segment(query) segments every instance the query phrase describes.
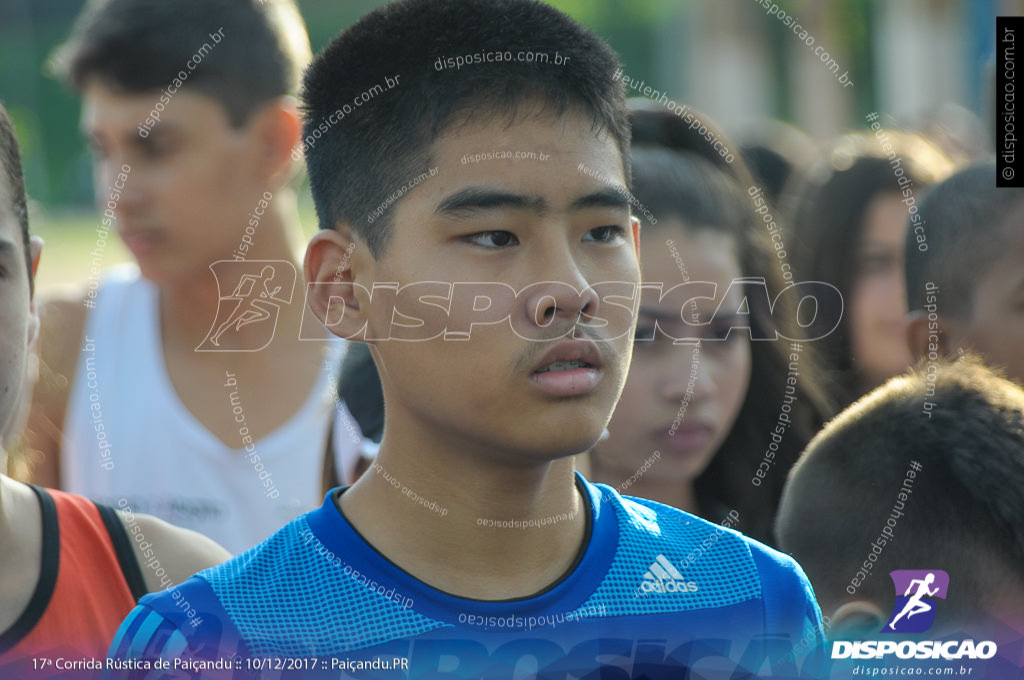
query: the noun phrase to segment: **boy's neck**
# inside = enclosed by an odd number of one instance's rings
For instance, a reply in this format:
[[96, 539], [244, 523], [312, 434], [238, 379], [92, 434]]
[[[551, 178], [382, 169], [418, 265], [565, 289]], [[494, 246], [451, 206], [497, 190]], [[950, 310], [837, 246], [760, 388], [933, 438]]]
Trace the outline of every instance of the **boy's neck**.
[[499, 600], [531, 596], [555, 582], [573, 565], [585, 539], [588, 507], [577, 488], [572, 457], [528, 466], [496, 465], [492, 456], [465, 448], [432, 445], [406, 429], [407, 437], [390, 429], [375, 462], [337, 502], [346, 519], [379, 552], [420, 581], [445, 592], [470, 599]]

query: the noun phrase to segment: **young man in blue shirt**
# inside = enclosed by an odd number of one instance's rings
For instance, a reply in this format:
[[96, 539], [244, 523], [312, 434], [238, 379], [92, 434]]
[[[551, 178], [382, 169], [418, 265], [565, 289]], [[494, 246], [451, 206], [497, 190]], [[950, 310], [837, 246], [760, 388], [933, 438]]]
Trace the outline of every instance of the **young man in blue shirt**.
[[521, 0], [407, 0], [373, 11], [339, 36], [318, 57], [305, 77], [305, 142], [312, 188], [322, 228], [305, 255], [308, 306], [335, 334], [369, 343], [380, 373], [386, 407], [384, 435], [376, 461], [355, 485], [331, 492], [320, 509], [304, 515], [246, 554], [177, 588], [142, 600], [111, 645], [111, 663], [138, 667], [160, 659], [184, 670], [228, 675], [272, 668], [305, 676], [406, 677], [680, 677], [685, 668], [792, 677], [808, 672], [821, 639], [820, 613], [804, 574], [791, 559], [724, 528], [655, 502], [624, 498], [575, 474], [572, 458], [598, 441], [620, 394], [629, 364], [639, 280], [637, 253], [638, 221], [629, 213], [629, 127], [616, 56], [601, 40], [546, 4]]

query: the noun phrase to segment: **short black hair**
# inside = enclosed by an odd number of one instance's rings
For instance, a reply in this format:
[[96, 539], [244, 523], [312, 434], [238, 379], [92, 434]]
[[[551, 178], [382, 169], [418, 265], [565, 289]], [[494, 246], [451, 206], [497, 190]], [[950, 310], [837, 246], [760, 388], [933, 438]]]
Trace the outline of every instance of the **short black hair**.
[[[95, 0], [78, 16], [68, 42], [60, 48], [53, 59], [58, 72], [80, 91], [94, 78], [126, 92], [135, 93], [166, 89], [183, 70], [189, 75], [182, 85], [222, 103], [233, 126], [241, 126], [253, 111], [277, 97], [297, 94], [303, 69], [312, 55], [303, 20], [292, 0]], [[203, 56], [192, 71], [188, 65], [197, 54]], [[222, 31], [222, 40], [214, 42], [211, 35]]]
[[[624, 169], [628, 180], [629, 129], [622, 82], [613, 77], [620, 64], [617, 55], [598, 37], [549, 5], [533, 0], [402, 0], [372, 11], [334, 39], [316, 58], [305, 76], [303, 92], [305, 149], [312, 193], [321, 228], [332, 229], [340, 222], [349, 222], [376, 258], [386, 249], [393, 211], [381, 213], [388, 196], [428, 170], [434, 141], [454, 124], [504, 114], [513, 122], [518, 106], [535, 99], [561, 116], [572, 106], [590, 114], [595, 131], [606, 130], [622, 152]], [[533, 61], [517, 61], [520, 54], [534, 53]], [[457, 69], [455, 61], [469, 56], [471, 62]], [[376, 209], [380, 219], [370, 217]]]
[[941, 292], [941, 314], [962, 320], [970, 317], [976, 279], [1004, 254], [1007, 229], [1020, 224], [1014, 218], [1024, 206], [1024, 188], [997, 188], [997, 165], [990, 160], [971, 165], [931, 188], [924, 196], [920, 206], [926, 250], [921, 250], [912, 230], [908, 230], [905, 257], [905, 279], [909, 311], [923, 310], [926, 300], [925, 284], [934, 283]]
[[[930, 568], [947, 570], [952, 584], [947, 603], [951, 614], [962, 615], [991, 603], [1003, 585], [1024, 585], [1024, 401], [1024, 391], [969, 356], [958, 361], [933, 363], [891, 380], [852, 405], [815, 437], [792, 472], [783, 497], [777, 529], [782, 547], [801, 563], [820, 598], [833, 606], [851, 599], [866, 599], [884, 607], [894, 594], [888, 572], [898, 569]], [[878, 540], [885, 526], [894, 538]], [[914, 461], [921, 467], [911, 479], [909, 472]], [[871, 547], [876, 541], [881, 553]]]
[[[943, 179], [952, 172], [953, 163], [939, 148], [920, 136], [912, 133], [882, 129], [875, 132], [852, 133], [842, 137], [786, 187], [783, 207], [788, 215], [787, 249], [792, 257], [793, 271], [800, 280], [826, 282], [835, 286], [846, 300], [850, 300], [858, 273], [857, 249], [862, 238], [868, 209], [875, 198], [886, 195], [901, 198], [909, 207], [919, 199], [923, 188]], [[863, 378], [853, 360], [850, 315], [843, 313], [838, 328], [816, 343], [824, 361], [835, 400], [845, 407], [864, 392]], [[818, 314], [809, 332], [817, 337], [829, 329], [819, 328], [817, 324], [835, 319], [837, 314]], [[892, 149], [884, 152], [885, 144]]]
[[19, 147], [12, 122], [4, 105], [0, 101], [0, 163], [3, 167], [3, 176], [10, 195], [9, 206], [0, 205], [0, 210], [9, 209], [19, 224], [21, 229], [26, 266], [29, 278], [30, 292], [34, 289], [32, 270], [30, 242], [26, 196]]

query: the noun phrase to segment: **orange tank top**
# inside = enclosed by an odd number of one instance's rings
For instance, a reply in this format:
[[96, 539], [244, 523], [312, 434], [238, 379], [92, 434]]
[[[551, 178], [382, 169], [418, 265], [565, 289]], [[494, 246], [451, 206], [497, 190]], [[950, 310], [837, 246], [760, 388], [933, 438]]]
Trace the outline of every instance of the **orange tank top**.
[[117, 628], [146, 590], [140, 568], [126, 531], [115, 510], [77, 495], [32, 486], [40, 502], [43, 522], [42, 567], [35, 590], [25, 611], [9, 629], [0, 633], [0, 677], [29, 677], [33, 678], [68, 677], [67, 669], [56, 669], [57, 660], [95, 660], [102, 663]]

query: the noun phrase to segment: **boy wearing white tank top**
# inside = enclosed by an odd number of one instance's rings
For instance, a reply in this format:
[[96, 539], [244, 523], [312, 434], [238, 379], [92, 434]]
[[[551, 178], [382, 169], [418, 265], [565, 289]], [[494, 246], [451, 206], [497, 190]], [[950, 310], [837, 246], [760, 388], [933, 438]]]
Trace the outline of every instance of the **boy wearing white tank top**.
[[[303, 22], [292, 0], [262, 2], [114, 0], [88, 7], [78, 19], [58, 61], [83, 100], [81, 128], [93, 152], [99, 218], [90, 279], [84, 293], [41, 306], [41, 382], [34, 395], [28, 430], [28, 443], [42, 454], [33, 480], [150, 514], [206, 534], [236, 553], [255, 544], [291, 518], [319, 504], [325, 483], [322, 477], [342, 342], [330, 342], [322, 325], [301, 327], [304, 289], [297, 254], [301, 241], [295, 193], [290, 184], [299, 155], [300, 125], [293, 96], [311, 52]], [[104, 272], [103, 250], [114, 229], [134, 256], [135, 265]]]

